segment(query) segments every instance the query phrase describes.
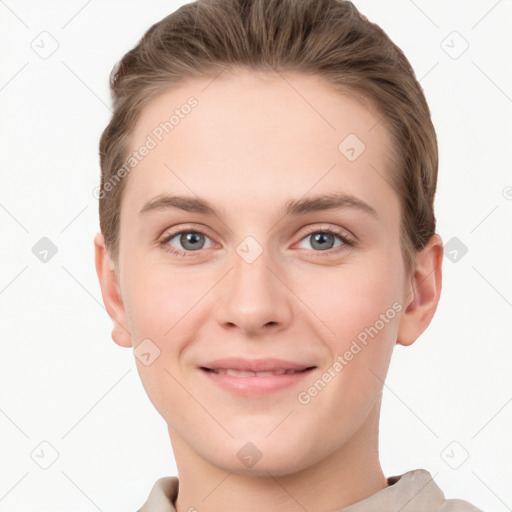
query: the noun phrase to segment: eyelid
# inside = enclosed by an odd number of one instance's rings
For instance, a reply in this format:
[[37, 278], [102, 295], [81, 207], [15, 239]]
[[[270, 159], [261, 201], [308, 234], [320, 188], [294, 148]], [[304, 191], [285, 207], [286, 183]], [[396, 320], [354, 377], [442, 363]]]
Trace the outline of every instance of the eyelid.
[[321, 232], [329, 232], [351, 241], [355, 244], [356, 238], [351, 232], [346, 229], [342, 228], [338, 226], [333, 226], [328, 224], [324, 224], [320, 223], [319, 225], [311, 226], [301, 229], [298, 235], [299, 239], [298, 241], [300, 241], [305, 237], [314, 233]]
[[[303, 239], [306, 236], [316, 232], [329, 231], [333, 232], [339, 235], [354, 241], [355, 243], [355, 237], [348, 230], [338, 227], [339, 226], [333, 227], [327, 224], [320, 224], [320, 226], [306, 227], [302, 228], [299, 232], [299, 241]], [[174, 230], [171, 228], [166, 229], [158, 239], [160, 242], [162, 238], [172, 237], [184, 232], [192, 231], [204, 234], [211, 238], [208, 228], [206, 226], [199, 224], [180, 224], [179, 227]]]
[[209, 229], [205, 226], [200, 224], [180, 224], [176, 229], [170, 228], [165, 229], [162, 235], [158, 237], [158, 241], [162, 241], [164, 239], [172, 238], [175, 236], [184, 232], [195, 232], [203, 234], [207, 236], [212, 239], [209, 233]]

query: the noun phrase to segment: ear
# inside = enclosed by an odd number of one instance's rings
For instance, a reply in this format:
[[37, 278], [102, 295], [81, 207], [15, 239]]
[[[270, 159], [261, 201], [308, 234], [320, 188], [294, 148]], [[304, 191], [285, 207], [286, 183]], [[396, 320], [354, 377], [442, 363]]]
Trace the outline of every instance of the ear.
[[118, 278], [115, 265], [111, 259], [105, 246], [103, 234], [98, 232], [94, 239], [95, 253], [95, 260], [96, 270], [100, 284], [103, 301], [109, 315], [113, 321], [112, 338], [118, 345], [125, 347], [131, 347], [132, 343], [124, 306], [122, 299]]
[[400, 320], [397, 339], [397, 344], [408, 346], [413, 344], [429, 325], [436, 310], [439, 301], [442, 285], [442, 275], [443, 245], [441, 237], [436, 232], [424, 248], [416, 253], [416, 269], [408, 281], [406, 286], [403, 303], [407, 305]]

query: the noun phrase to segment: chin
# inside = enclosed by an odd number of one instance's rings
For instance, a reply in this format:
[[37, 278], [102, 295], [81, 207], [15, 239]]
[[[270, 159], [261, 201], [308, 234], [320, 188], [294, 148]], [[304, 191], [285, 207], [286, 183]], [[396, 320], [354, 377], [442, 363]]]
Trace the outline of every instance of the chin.
[[[311, 455], [311, 451], [317, 452], [311, 444], [292, 439], [286, 440], [280, 437], [259, 440], [254, 436], [252, 441], [231, 440], [214, 452], [203, 456], [212, 464], [226, 471], [241, 475], [248, 475], [256, 477], [284, 476], [296, 473], [314, 464], [315, 461]], [[251, 439], [250, 436], [244, 439]]]

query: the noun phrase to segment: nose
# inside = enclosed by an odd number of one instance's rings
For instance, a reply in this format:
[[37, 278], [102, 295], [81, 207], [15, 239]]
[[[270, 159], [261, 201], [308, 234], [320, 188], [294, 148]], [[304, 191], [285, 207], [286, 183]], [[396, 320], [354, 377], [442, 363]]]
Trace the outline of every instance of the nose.
[[287, 328], [292, 318], [292, 305], [293, 294], [286, 284], [286, 278], [284, 270], [271, 259], [267, 250], [264, 251], [253, 261], [235, 252], [231, 261], [232, 265], [231, 270], [221, 282], [217, 290], [217, 298], [216, 314], [219, 324], [226, 329], [238, 329], [248, 336], [274, 332]]

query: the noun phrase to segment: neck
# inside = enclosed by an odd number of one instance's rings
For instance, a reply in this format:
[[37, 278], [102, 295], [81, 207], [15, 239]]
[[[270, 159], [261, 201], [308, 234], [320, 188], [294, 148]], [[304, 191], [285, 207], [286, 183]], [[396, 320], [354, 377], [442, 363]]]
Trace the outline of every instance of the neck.
[[249, 512], [265, 510], [280, 510], [286, 512], [322, 512], [339, 510], [374, 494], [387, 486], [387, 481], [381, 469], [378, 454], [378, 426], [380, 407], [379, 402], [370, 413], [361, 427], [348, 442], [326, 458], [301, 471], [277, 477], [268, 472], [266, 476], [250, 476], [236, 473], [213, 465], [206, 461], [191, 449], [175, 431], [169, 431], [177, 464], [179, 479], [179, 490], [176, 506], [177, 512], [186, 512], [190, 510], [232, 512], [242, 510]]

